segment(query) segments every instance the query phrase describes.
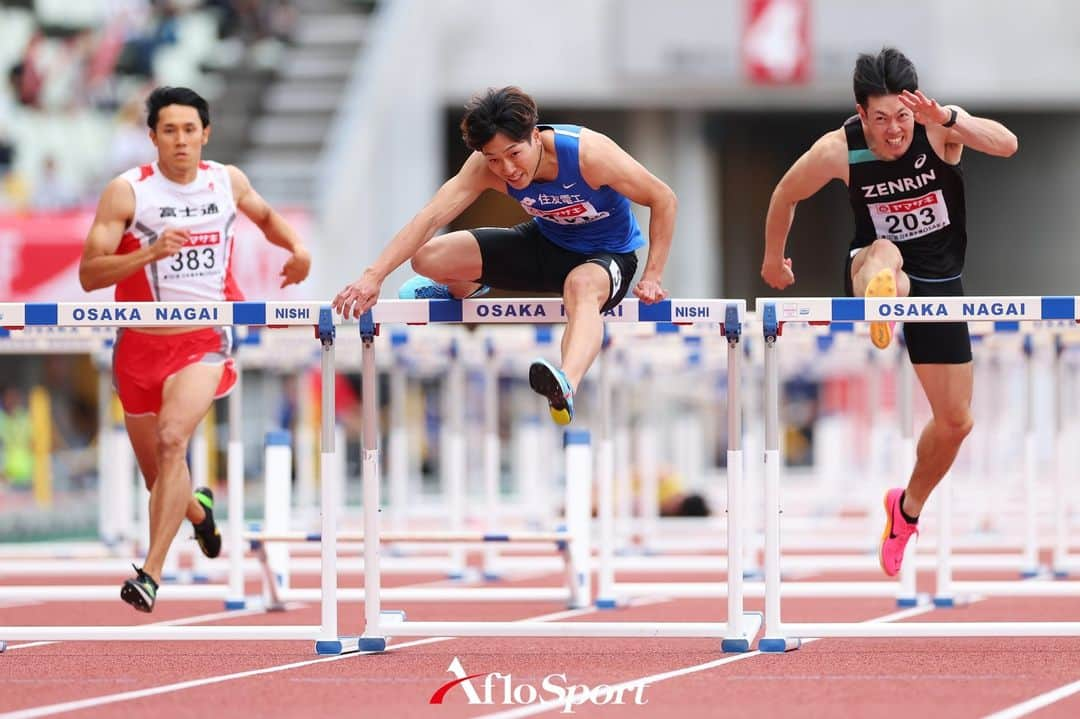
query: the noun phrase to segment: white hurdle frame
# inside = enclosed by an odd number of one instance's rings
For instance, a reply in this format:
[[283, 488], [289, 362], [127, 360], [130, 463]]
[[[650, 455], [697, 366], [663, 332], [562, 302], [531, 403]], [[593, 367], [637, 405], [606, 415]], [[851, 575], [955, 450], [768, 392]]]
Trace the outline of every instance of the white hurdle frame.
[[[322, 346], [322, 386], [324, 406], [333, 407], [335, 319], [330, 308], [317, 302], [155, 303], [87, 303], [0, 303], [0, 311], [7, 327], [42, 326], [75, 327], [172, 327], [258, 325], [286, 325], [315, 326]], [[324, 412], [322, 430], [322, 612], [320, 625], [242, 626], [0, 626], [1, 641], [165, 641], [312, 640], [319, 654], [336, 654], [355, 649], [355, 643], [338, 636], [336, 583], [337, 523], [336, 485], [329, 476], [335, 452], [332, 412]], [[238, 423], [231, 423], [228, 451], [229, 551], [237, 560], [231, 563], [226, 607], [243, 608], [243, 572], [239, 558], [243, 556], [243, 455]], [[170, 599], [201, 598], [198, 593], [213, 590], [213, 598], [221, 597], [217, 587], [201, 586], [168, 587], [164, 589]], [[230, 412], [240, 413], [240, 383], [230, 395]], [[106, 585], [103, 589], [119, 599], [116, 587]]]
[[840, 298], [759, 298], [755, 304], [762, 317], [765, 351], [766, 404], [765, 491], [766, 536], [765, 541], [765, 634], [758, 644], [759, 651], [781, 653], [799, 648], [802, 638], [821, 637], [949, 637], [972, 636], [1014, 637], [1029, 636], [1080, 636], [1080, 622], [967, 622], [868, 624], [829, 622], [807, 623], [784, 623], [781, 619], [780, 528], [780, 479], [782, 470], [779, 441], [779, 387], [776, 356], [778, 340], [785, 321], [852, 322], [902, 320], [945, 322], [996, 320], [1021, 321], [1079, 319], [1076, 297], [1017, 296], [1012, 297]]
[[[740, 591], [729, 591], [729, 616], [726, 622], [608, 622], [568, 623], [476, 621], [407, 621], [402, 612], [382, 612], [380, 598], [379, 541], [368, 541], [364, 543], [365, 564], [365, 632], [359, 639], [360, 651], [384, 652], [390, 636], [611, 637], [721, 637], [723, 651], [747, 651], [760, 625], [760, 614], [743, 614]], [[374, 335], [378, 324], [393, 322], [417, 322], [417, 312], [431, 313], [420, 322], [564, 322], [565, 311], [560, 300], [468, 300], [460, 301], [382, 301], [361, 319], [364, 396], [375, 397]], [[684, 318], [688, 322], [718, 322], [732, 304], [740, 320], [745, 314], [745, 302], [738, 300], [667, 300], [648, 307], [628, 299], [604, 316], [605, 321], [670, 321]], [[365, 402], [363, 466], [365, 536], [380, 536], [379, 496], [380, 484], [375, 402]], [[579, 593], [588, 583], [587, 556], [582, 557], [588, 527], [569, 526], [570, 565], [578, 575], [573, 585], [578, 591], [570, 606], [584, 606], [589, 601]], [[568, 468], [580, 465], [583, 479], [589, 476], [591, 461], [585, 449], [588, 435], [575, 431], [568, 432]], [[729, 583], [742, 581], [740, 573], [729, 576]], [[580, 514], [567, 507], [568, 518]]]

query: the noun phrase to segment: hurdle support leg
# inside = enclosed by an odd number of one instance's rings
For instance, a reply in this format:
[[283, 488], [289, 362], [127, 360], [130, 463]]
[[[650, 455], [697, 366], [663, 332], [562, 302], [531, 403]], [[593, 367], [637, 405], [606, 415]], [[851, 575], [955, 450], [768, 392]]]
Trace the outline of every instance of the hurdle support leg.
[[[269, 533], [283, 533], [291, 530], [290, 521], [292, 505], [292, 464], [291, 435], [286, 429], [267, 432], [265, 439], [264, 496], [264, 530]], [[265, 575], [264, 602], [273, 605], [273, 595], [278, 590], [286, 590], [290, 588], [289, 549], [287, 543], [275, 543], [265, 549], [268, 569]]]
[[781, 622], [780, 531], [780, 518], [779, 489], [781, 470], [781, 458], [779, 446], [779, 387], [776, 343], [780, 332], [775, 303], [766, 303], [762, 313], [764, 341], [765, 386], [764, 390], [765, 438], [764, 466], [765, 486], [765, 548], [764, 559], [765, 581], [765, 634], [758, 644], [759, 651], [766, 653], [781, 653], [797, 649], [801, 646], [801, 639], [784, 636]]
[[[335, 401], [335, 332], [331, 307], [320, 308], [318, 331], [321, 344], [321, 459], [320, 463], [321, 503], [321, 619], [319, 637], [315, 644], [315, 652], [321, 655], [339, 654], [346, 650], [347, 640], [338, 636], [337, 611], [337, 540], [340, 484], [335, 477], [335, 451], [345, 451], [336, 444]], [[370, 335], [364, 335], [364, 391], [368, 390], [368, 371], [374, 373], [373, 361], [368, 368], [371, 339], [374, 329], [368, 312], [367, 326], [371, 326]], [[364, 403], [365, 416], [378, 405], [372, 398], [377, 396], [373, 389]], [[361, 320], [361, 334], [365, 329], [365, 322]], [[368, 432], [368, 424], [365, 420], [364, 431]], [[371, 542], [377, 550], [378, 542]]]
[[741, 349], [739, 345], [741, 326], [736, 307], [729, 305], [726, 311], [724, 329], [728, 340], [727, 393], [728, 405], [727, 504], [727, 542], [728, 561], [727, 572], [728, 596], [727, 619], [728, 635], [721, 640], [721, 649], [725, 652], [746, 652], [760, 629], [762, 618], [761, 613], [745, 614], [743, 596], [743, 549], [744, 531], [742, 417], [740, 359]]
[[[612, 609], [618, 605], [614, 590], [614, 561], [616, 534], [615, 519], [614, 445], [611, 433], [613, 406], [610, 343], [606, 331], [601, 351], [599, 371], [600, 415], [600, 434], [596, 459], [597, 501], [597, 511], [599, 527], [597, 578], [598, 583], [596, 605], [600, 609]], [[571, 493], [569, 467], [568, 463], [567, 486], [568, 499]], [[572, 535], [577, 542], [577, 535], [572, 529]]]
[[1038, 451], [1035, 416], [1035, 396], [1036, 390], [1034, 352], [1034, 338], [1029, 335], [1025, 337], [1023, 345], [1026, 383], [1025, 400], [1025, 426], [1022, 481], [1024, 501], [1024, 536], [1023, 563], [1021, 571], [1021, 578], [1034, 578], [1040, 574], [1039, 558], [1038, 507], [1039, 486], [1035, 479], [1038, 468]]
[[[484, 420], [483, 459], [483, 472], [485, 520], [488, 531], [494, 533], [501, 527], [500, 508], [500, 444], [498, 430], [498, 358], [492, 338], [487, 338], [485, 350], [486, 357], [483, 380], [483, 414]], [[502, 577], [498, 569], [499, 552], [496, 543], [484, 545], [482, 571], [484, 581], [497, 581]]]
[[567, 579], [570, 592], [569, 608], [576, 609], [591, 606], [591, 579], [589, 563], [591, 558], [590, 529], [593, 465], [590, 434], [588, 430], [565, 430], [564, 437], [566, 469], [565, 475], [566, 505], [566, 526], [569, 536], [567, 549]]
[[229, 570], [228, 589], [225, 602], [225, 609], [237, 610], [246, 608], [243, 564], [244, 558], [243, 530], [244, 526], [244, 461], [241, 429], [243, 372], [238, 369], [236, 382], [228, 400], [229, 416], [229, 438], [227, 446], [227, 491], [229, 512], [227, 517]]
[[[404, 621], [404, 612], [382, 612], [380, 592], [381, 588], [380, 468], [378, 452], [378, 423], [377, 380], [374, 353], [374, 339], [377, 329], [369, 310], [360, 318], [360, 331], [362, 339], [362, 392], [364, 397], [362, 431], [362, 462], [364, 554], [364, 598], [365, 626], [362, 635], [356, 639], [356, 650], [363, 652], [383, 652], [390, 638], [387, 631], [396, 622]], [[328, 509], [324, 506], [324, 518]], [[326, 546], [324, 534], [324, 552]]]
[[1054, 493], [1054, 534], [1051, 567], [1054, 577], [1058, 579], [1068, 578], [1068, 559], [1069, 533], [1068, 528], [1069, 494], [1064, 475], [1068, 466], [1064, 393], [1066, 389], [1066, 382], [1063, 356], [1064, 348], [1063, 337], [1057, 333], [1054, 337], [1054, 349], [1053, 372], [1055, 390], [1053, 394], [1054, 410], [1052, 461], [1052, 469]]
[[[898, 466], [902, 468], [896, 477], [896, 482], [907, 485], [904, 470], [916, 461], [916, 441], [914, 437], [913, 416], [913, 397], [914, 369], [907, 357], [901, 357], [900, 361], [897, 392], [898, 396], [900, 431], [899, 461]], [[901, 608], [916, 607], [920, 601], [917, 592], [917, 536], [906, 547], [898, 581], [897, 606]], [[880, 517], [878, 505], [874, 506], [874, 513], [870, 515]]]

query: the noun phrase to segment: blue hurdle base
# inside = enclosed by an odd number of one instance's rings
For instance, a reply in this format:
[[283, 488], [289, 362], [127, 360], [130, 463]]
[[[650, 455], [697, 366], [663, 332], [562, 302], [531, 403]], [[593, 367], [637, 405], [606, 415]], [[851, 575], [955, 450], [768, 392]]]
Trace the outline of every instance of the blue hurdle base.
[[758, 645], [758, 650], [763, 653], [782, 653], [799, 649], [801, 646], [801, 639], [793, 638], [771, 638], [768, 637], [760, 639]]
[[338, 655], [343, 653], [344, 645], [341, 640], [323, 640], [315, 642], [315, 650], [318, 655]]

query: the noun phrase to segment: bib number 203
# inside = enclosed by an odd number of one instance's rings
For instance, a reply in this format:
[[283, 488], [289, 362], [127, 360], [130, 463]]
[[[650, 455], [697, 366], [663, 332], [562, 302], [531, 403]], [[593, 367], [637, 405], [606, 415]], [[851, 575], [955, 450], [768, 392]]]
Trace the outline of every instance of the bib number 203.
[[924, 207], [915, 212], [888, 215], [884, 218], [888, 226], [888, 232], [891, 234], [897, 234], [903, 231], [911, 232], [917, 230], [921, 226], [929, 226], [934, 225], [937, 221], [932, 207]]
[[215, 255], [213, 248], [206, 247], [202, 248], [192, 248], [183, 250], [173, 257], [173, 261], [169, 268], [177, 273], [185, 270], [192, 271], [203, 269], [212, 269], [215, 265]]

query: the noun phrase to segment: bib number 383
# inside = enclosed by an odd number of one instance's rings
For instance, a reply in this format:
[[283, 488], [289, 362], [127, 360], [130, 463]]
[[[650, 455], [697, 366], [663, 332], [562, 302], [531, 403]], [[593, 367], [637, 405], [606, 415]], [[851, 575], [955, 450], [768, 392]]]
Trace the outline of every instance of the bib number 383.
[[896, 242], [906, 241], [932, 233], [950, 225], [948, 210], [941, 191], [937, 190], [920, 197], [870, 204], [869, 209], [877, 236]]

